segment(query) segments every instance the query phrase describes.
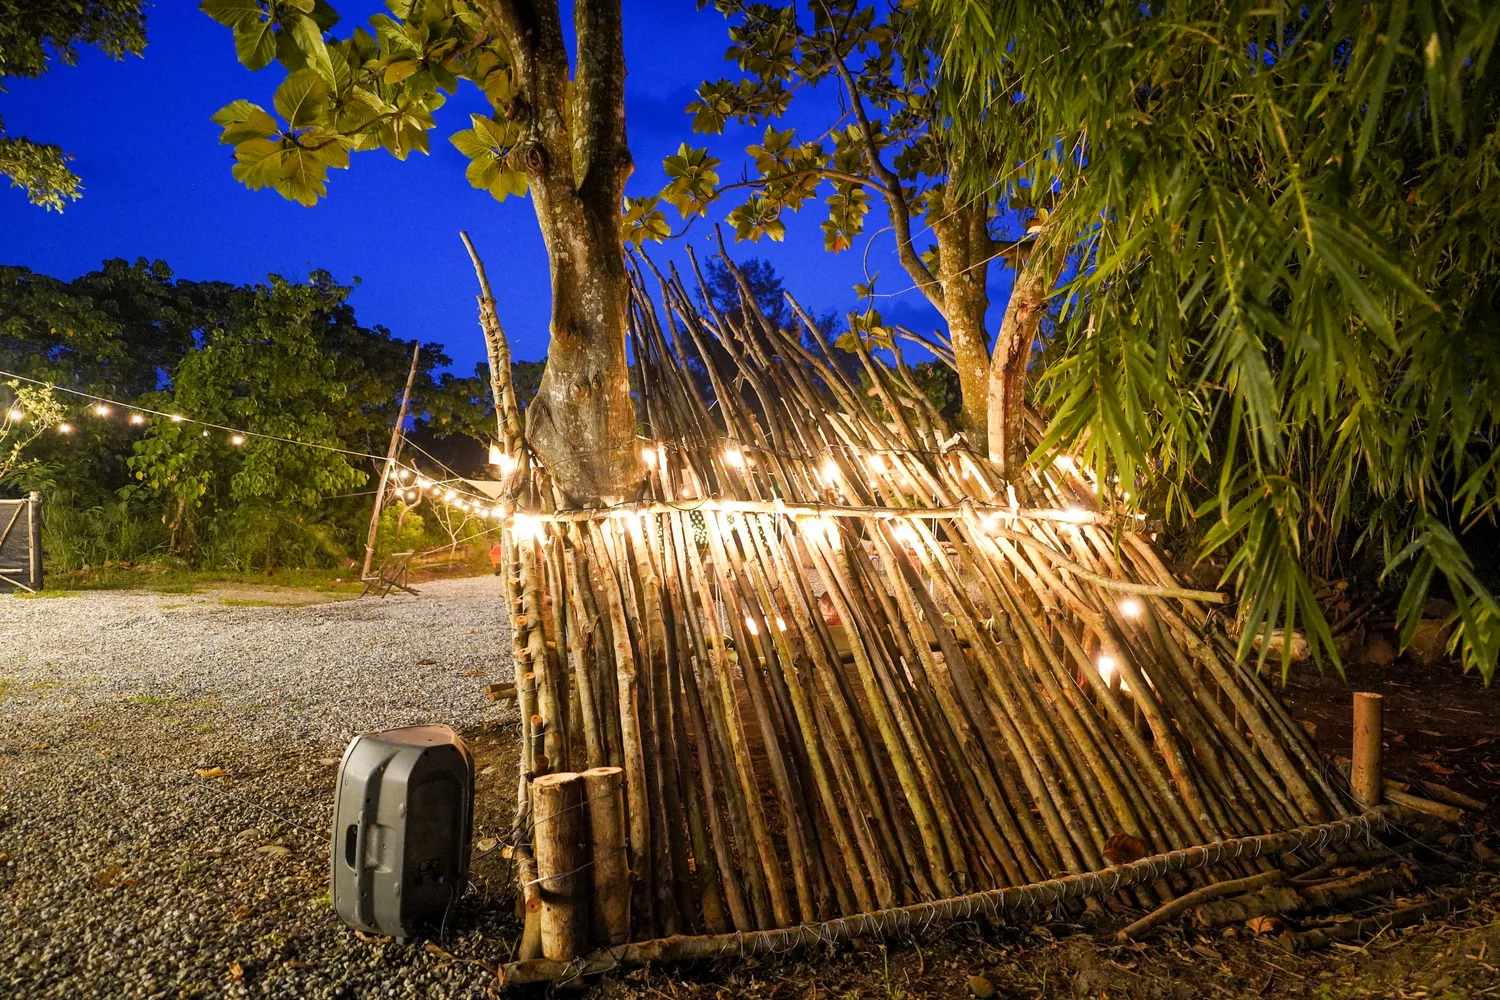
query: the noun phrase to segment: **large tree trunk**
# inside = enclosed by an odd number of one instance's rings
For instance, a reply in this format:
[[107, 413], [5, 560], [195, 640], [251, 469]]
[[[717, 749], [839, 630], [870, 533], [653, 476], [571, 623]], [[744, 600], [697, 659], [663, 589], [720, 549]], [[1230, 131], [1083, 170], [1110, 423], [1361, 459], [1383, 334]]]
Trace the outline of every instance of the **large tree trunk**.
[[626, 142], [624, 108], [624, 64], [620, 0], [577, 0], [574, 6], [577, 65], [569, 90], [569, 61], [556, 0], [491, 0], [491, 15], [510, 49], [519, 85], [516, 120], [523, 125], [517, 155], [526, 174], [549, 258], [552, 292], [551, 338], [547, 365], [536, 397], [527, 410], [527, 438], [563, 491], [580, 500], [622, 495], [642, 477], [625, 348], [628, 286], [620, 228], [621, 201], [632, 163]]
[[933, 194], [935, 204], [927, 215], [938, 246], [937, 280], [942, 292], [940, 309], [948, 325], [962, 397], [960, 425], [977, 451], [985, 448], [990, 372], [989, 337], [985, 323], [988, 306], [987, 277], [994, 244], [988, 233], [988, 202], [983, 199], [966, 203], [947, 191]]
[[1025, 375], [1046, 308], [1047, 298], [1057, 278], [1056, 270], [1040, 255], [1032, 255], [1020, 264], [990, 362], [988, 388], [989, 457], [1008, 479], [1015, 476], [1026, 453], [1022, 430]]

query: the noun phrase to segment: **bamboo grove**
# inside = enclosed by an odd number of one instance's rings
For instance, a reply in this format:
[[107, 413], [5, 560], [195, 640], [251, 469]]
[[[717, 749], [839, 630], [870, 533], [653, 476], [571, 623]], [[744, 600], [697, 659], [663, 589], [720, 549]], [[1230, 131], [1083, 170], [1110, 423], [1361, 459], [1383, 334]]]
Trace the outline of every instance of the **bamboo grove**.
[[[729, 317], [694, 296], [675, 268], [664, 274], [643, 258], [634, 267], [631, 326], [640, 444], [650, 473], [638, 494], [600, 508], [570, 509], [527, 449], [513, 392], [498, 384], [504, 448], [517, 458], [504, 540], [524, 752], [513, 841], [525, 887], [535, 885], [529, 782], [544, 773], [622, 767], [631, 883], [629, 941], [781, 928], [1102, 869], [1121, 837], [1152, 853], [1350, 817], [1350, 802], [1322, 772], [1307, 737], [1215, 625], [1212, 608], [1222, 596], [1180, 587], [1153, 548], [1146, 523], [1096, 506], [1088, 469], [1065, 461], [1005, 484], [925, 400], [898, 352], [891, 365], [860, 349], [861, 374], [843, 371], [804, 312], [804, 330], [779, 329], [763, 317], [738, 270], [743, 309]], [[1208, 877], [1183, 871], [1130, 889], [1132, 903], [1153, 907]], [[481, 319], [493, 350], [507, 351], [481, 267]]]

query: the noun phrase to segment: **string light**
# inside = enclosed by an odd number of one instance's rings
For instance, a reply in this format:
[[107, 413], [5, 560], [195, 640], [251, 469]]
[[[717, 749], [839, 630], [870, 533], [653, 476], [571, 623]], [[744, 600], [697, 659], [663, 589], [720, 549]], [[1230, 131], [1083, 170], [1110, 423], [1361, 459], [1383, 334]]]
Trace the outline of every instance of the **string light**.
[[8, 411], [7, 416], [8, 420], [15, 422], [23, 420], [25, 416], [24, 412], [22, 410], [13, 408]]
[[107, 417], [110, 413], [110, 407], [103, 403], [97, 403], [93, 408], [95, 414], [101, 417]]
[[71, 434], [73, 430], [73, 426], [69, 423], [64, 421], [57, 424], [56, 430], [62, 434]]
[[745, 457], [740, 448], [732, 445], [726, 447], [723, 452], [725, 463], [734, 468], [743, 469], [745, 466]]
[[494, 463], [499, 469], [503, 477], [511, 474], [516, 468], [518, 464], [517, 459], [507, 453], [501, 452], [498, 461]]
[[141, 425], [146, 423], [146, 418], [144, 414], [137, 412], [132, 412], [129, 417], [129, 422], [133, 425]]
[[1055, 466], [1067, 472], [1071, 472], [1076, 471], [1077, 467], [1076, 461], [1069, 455], [1064, 454], [1056, 457], [1054, 461]]
[[185, 419], [182, 415], [176, 414], [172, 414], [170, 418], [173, 423], [182, 423]]
[[1109, 683], [1115, 671], [1116, 663], [1112, 656], [1102, 655], [1097, 658], [1097, 666], [1100, 674], [1105, 683]]
[[883, 456], [876, 454], [870, 456], [867, 461], [870, 470], [875, 473], [884, 473], [887, 468], [887, 463]]
[[450, 488], [445, 491], [443, 495], [443, 501], [452, 503], [456, 499], [457, 495], [456, 491]]
[[403, 468], [399, 471], [398, 475], [403, 482], [409, 482], [413, 475], [412, 470]]
[[1134, 598], [1127, 598], [1120, 603], [1119, 608], [1122, 614], [1129, 618], [1138, 618], [1143, 613], [1144, 609], [1142, 602]]
[[655, 449], [648, 446], [641, 449], [641, 457], [646, 466], [651, 469], [655, 469], [657, 465], [657, 461], [658, 457]]
[[488, 464], [492, 466], [500, 466], [503, 453], [497, 444], [491, 442], [488, 447]]
[[512, 532], [518, 540], [534, 542], [542, 538], [543, 528], [543, 523], [534, 516], [518, 513], [512, 517]]
[[820, 468], [820, 473], [822, 478], [829, 487], [837, 487], [840, 483], [840, 468], [836, 461], [830, 458], [825, 461]]
[[244, 434], [236, 433], [230, 437], [230, 444], [234, 446], [240, 446], [244, 444], [246, 440]]

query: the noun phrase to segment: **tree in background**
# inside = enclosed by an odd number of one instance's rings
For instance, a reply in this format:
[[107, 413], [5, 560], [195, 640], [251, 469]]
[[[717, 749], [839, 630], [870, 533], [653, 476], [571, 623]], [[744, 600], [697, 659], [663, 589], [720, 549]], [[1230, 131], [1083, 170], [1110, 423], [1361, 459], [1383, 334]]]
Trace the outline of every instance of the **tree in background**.
[[[1003, 182], [961, 193], [951, 179], [963, 170], [960, 153], [939, 127], [946, 113], [930, 86], [931, 57], [914, 33], [905, 7], [886, 8], [859, 0], [809, 4], [804, 14], [793, 4], [717, 0], [716, 7], [730, 20], [728, 59], [739, 68], [740, 77], [703, 83], [689, 109], [696, 132], [720, 133], [732, 122], [765, 129], [758, 142], [746, 147], [755, 169], [737, 182], [720, 182], [717, 159], [686, 144], [663, 164], [671, 180], [660, 198], [634, 199], [626, 219], [632, 240], [660, 239], [670, 230], [657, 204], [664, 199], [690, 219], [721, 197], [746, 195], [727, 217], [739, 239], [784, 238], [786, 211], [798, 211], [825, 191], [824, 246], [833, 253], [850, 249], [863, 231], [872, 200], [884, 204], [894, 232], [898, 258], [909, 280], [944, 317], [961, 395], [960, 423], [975, 445], [1014, 471], [1021, 385], [1058, 267], [1049, 257], [1030, 258], [1027, 230], [1039, 228], [1044, 215], [1032, 210], [1028, 189]], [[777, 130], [775, 122], [790, 111], [799, 90], [807, 104], [819, 87], [832, 88], [838, 99], [817, 138], [799, 138], [794, 129]], [[1007, 259], [1017, 267], [1016, 283], [997, 337], [986, 326], [990, 264]], [[895, 334], [872, 308], [852, 323], [850, 336], [865, 336], [875, 346], [889, 346]], [[930, 231], [932, 242], [923, 247], [918, 220]]]
[[[1200, 553], [1224, 550], [1241, 596], [1242, 653], [1275, 625], [1305, 625], [1315, 650], [1332, 655], [1332, 639], [1308, 572], [1362, 548], [1388, 578], [1405, 580], [1398, 610], [1409, 642], [1433, 582], [1441, 577], [1457, 606], [1457, 643], [1465, 664], [1492, 676], [1500, 653], [1500, 605], [1462, 539], [1464, 530], [1494, 518], [1500, 494], [1496, 401], [1500, 385], [1500, 84], [1500, 8], [1474, 0], [1297, 4], [1240, 0], [1094, 0], [1083, 8], [1060, 0], [922, 0], [915, 40], [944, 56], [936, 95], [949, 113], [946, 141], [959, 151], [968, 193], [991, 190], [993, 170], [1024, 160], [1024, 184], [1056, 195], [1042, 248], [1082, 254], [1086, 264], [1068, 288], [1040, 399], [1052, 421], [1039, 455], [1074, 448], [1103, 492], [1137, 483], [1170, 515], [1208, 518]], [[1027, 107], [1024, 116], [992, 113], [1013, 104]]]
[[619, 0], [577, 0], [573, 8], [576, 61], [570, 60], [557, 0], [391, 0], [390, 10], [341, 40], [331, 34], [339, 15], [325, 0], [283, 0], [265, 5], [243, 0], [202, 0], [203, 11], [233, 30], [237, 57], [254, 71], [278, 62], [286, 73], [272, 101], [276, 114], [239, 99], [214, 116], [235, 152], [234, 176], [251, 188], [270, 187], [309, 206], [325, 195], [327, 169], [348, 167], [351, 153], [382, 148], [400, 158], [427, 148], [434, 113], [465, 79], [477, 85], [495, 110], [451, 138], [470, 160], [469, 181], [498, 199], [530, 193], [549, 257], [552, 292], [551, 337], [546, 370], [527, 414], [527, 436], [560, 486], [579, 497], [621, 494], [642, 476], [624, 345], [628, 287], [621, 238], [621, 204], [632, 163], [625, 139], [623, 43]]
[[36, 386], [11, 379], [4, 383], [9, 392], [0, 401], [0, 455], [0, 482], [24, 468], [27, 462], [25, 451], [42, 434], [63, 422], [65, 412], [50, 386]]
[[[141, 54], [145, 46], [145, 18], [142, 0], [0, 0], [0, 82], [8, 78], [38, 78], [48, 71], [54, 58], [68, 65], [76, 65], [79, 45], [96, 47], [115, 59]], [[0, 174], [10, 178], [12, 186], [23, 189], [33, 204], [61, 212], [66, 202], [78, 199], [83, 185], [67, 164], [73, 158], [55, 145], [40, 143], [23, 136], [6, 136], [0, 120]]]

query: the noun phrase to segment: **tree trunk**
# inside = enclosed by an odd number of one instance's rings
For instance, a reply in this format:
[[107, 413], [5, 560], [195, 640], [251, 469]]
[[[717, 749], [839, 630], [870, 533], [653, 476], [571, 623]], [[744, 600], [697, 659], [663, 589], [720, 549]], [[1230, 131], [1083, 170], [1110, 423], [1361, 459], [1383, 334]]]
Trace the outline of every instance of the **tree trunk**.
[[552, 306], [548, 360], [537, 396], [527, 409], [527, 437], [558, 485], [576, 500], [623, 494], [644, 474], [635, 440], [635, 411], [630, 397], [625, 346], [628, 286], [620, 228], [624, 182], [633, 169], [625, 134], [623, 45], [620, 0], [579, 0], [574, 4], [576, 68], [571, 74], [557, 0], [488, 0], [487, 13], [508, 45], [518, 86], [514, 118], [522, 127], [515, 155], [527, 178], [550, 263]]
[[988, 234], [988, 203], [984, 200], [965, 203], [952, 193], [934, 194], [935, 205], [928, 217], [937, 242], [939, 258], [936, 276], [942, 290], [940, 309], [948, 325], [961, 392], [962, 408], [959, 422], [976, 450], [984, 450], [988, 424], [987, 413], [989, 394], [990, 366], [989, 336], [984, 322], [989, 303], [986, 285], [993, 243]]
[[1049, 293], [1057, 278], [1056, 269], [1040, 255], [1032, 255], [1020, 264], [990, 362], [988, 388], [989, 457], [1008, 479], [1015, 476], [1026, 453], [1021, 424], [1025, 377], [1034, 342], [1039, 333]]

